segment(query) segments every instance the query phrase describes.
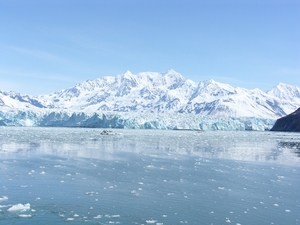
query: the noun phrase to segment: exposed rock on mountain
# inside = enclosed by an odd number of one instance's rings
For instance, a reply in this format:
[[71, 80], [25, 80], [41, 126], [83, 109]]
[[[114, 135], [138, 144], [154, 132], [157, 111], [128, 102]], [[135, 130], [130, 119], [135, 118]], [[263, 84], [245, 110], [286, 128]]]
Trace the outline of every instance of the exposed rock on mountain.
[[277, 120], [273, 127], [272, 127], [271, 131], [285, 131], [296, 132], [300, 132], [300, 109], [299, 107], [296, 111], [288, 115]]

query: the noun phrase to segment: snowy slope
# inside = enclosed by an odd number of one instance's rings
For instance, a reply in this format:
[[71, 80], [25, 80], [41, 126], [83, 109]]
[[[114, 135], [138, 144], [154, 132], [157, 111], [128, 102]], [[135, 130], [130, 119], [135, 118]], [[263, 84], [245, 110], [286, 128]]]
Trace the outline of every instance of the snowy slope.
[[[133, 74], [129, 71], [116, 76], [108, 76], [92, 80], [88, 80], [80, 83], [71, 88], [46, 95], [36, 96], [25, 95], [12, 92], [0, 92], [0, 123], [20, 125], [24, 124], [49, 125], [49, 119], [59, 121], [55, 124], [64, 125], [64, 121], [68, 121], [69, 125], [80, 124], [96, 114], [100, 117], [112, 113], [119, 119], [119, 114], [127, 121], [137, 121], [138, 127], [148, 122], [148, 126], [167, 128], [178, 122], [177, 127], [191, 127], [199, 128], [200, 120], [204, 122], [203, 118], [209, 118], [211, 124], [221, 118], [258, 118], [264, 120], [269, 119], [274, 120], [295, 111], [300, 105], [300, 87], [280, 83], [266, 93], [258, 89], [250, 90], [242, 88], [237, 88], [211, 80], [204, 81], [197, 83], [185, 78], [180, 73], [170, 70], [163, 73], [153, 72], [144, 72], [137, 74]], [[23, 115], [22, 122], [13, 116]], [[193, 117], [195, 122], [183, 122]], [[180, 123], [179, 118], [184, 118]], [[87, 123], [92, 124], [92, 119]]]
[[12, 91], [8, 92], [5, 92], [0, 90], [0, 109], [4, 108], [21, 109], [33, 109], [48, 108], [52, 108], [53, 104], [46, 99], [42, 97], [36, 97], [28, 95], [22, 94], [17, 93]]
[[172, 70], [170, 70], [165, 73], [160, 73], [146, 72], [135, 75], [128, 71], [126, 73], [113, 77], [105, 77], [97, 79], [93, 81], [89, 80], [78, 84], [72, 88], [51, 94], [42, 96], [43, 100], [53, 102], [57, 108], [75, 110], [91, 111], [95, 112], [100, 111], [112, 111], [125, 112], [129, 111], [150, 112], [178, 112], [188, 101], [188, 99], [197, 85], [195, 82], [186, 79], [180, 74]]
[[264, 92], [258, 89], [253, 90], [249, 90], [241, 88], [234, 88], [228, 84], [224, 84], [211, 80], [196, 83], [187, 79], [172, 69], [164, 73], [146, 72], [134, 75], [129, 71], [123, 74], [113, 77], [105, 77], [94, 80], [89, 80], [78, 84], [72, 88], [64, 90], [48, 95], [44, 95], [39, 98], [41, 102], [52, 102], [55, 108], [77, 111], [94, 112], [112, 111], [117, 112], [141, 112], [172, 113], [176, 112], [215, 116], [247, 117], [270, 118], [275, 119], [283, 116], [297, 109], [300, 104], [300, 88], [280, 83], [268, 92]]

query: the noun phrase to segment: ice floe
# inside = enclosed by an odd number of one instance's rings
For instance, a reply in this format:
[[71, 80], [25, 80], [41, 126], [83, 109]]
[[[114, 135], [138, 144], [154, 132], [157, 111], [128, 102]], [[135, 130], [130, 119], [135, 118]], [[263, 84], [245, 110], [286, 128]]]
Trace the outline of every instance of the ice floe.
[[33, 216], [30, 214], [20, 214], [19, 217], [27, 218]]
[[12, 212], [17, 211], [24, 212], [30, 209], [30, 205], [29, 203], [23, 204], [19, 203], [17, 204], [12, 206], [8, 209], [7, 210], [7, 211]]
[[8, 197], [6, 196], [4, 196], [0, 198], [0, 202], [8, 200]]

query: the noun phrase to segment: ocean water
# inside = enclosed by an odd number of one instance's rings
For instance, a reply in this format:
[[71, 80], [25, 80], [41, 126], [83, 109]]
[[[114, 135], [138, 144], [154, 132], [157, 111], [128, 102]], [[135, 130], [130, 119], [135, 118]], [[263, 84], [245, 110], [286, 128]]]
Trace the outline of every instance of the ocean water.
[[116, 135], [100, 135], [102, 129], [60, 128], [35, 128], [1, 127], [0, 132], [0, 224], [142, 224], [147, 225], [206, 224], [210, 225], [229, 224], [241, 225], [266, 224], [279, 224], [283, 225], [300, 224], [300, 133], [246, 132], [227, 132], [214, 131], [210, 132], [151, 130], [112, 130]]

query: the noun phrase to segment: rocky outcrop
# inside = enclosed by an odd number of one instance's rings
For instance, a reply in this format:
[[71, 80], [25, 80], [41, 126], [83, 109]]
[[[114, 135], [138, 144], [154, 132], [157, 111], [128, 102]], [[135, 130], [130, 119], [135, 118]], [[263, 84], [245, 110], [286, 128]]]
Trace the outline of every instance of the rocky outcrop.
[[277, 120], [273, 127], [272, 126], [271, 131], [279, 131], [296, 132], [300, 132], [300, 109], [299, 107], [296, 111], [288, 115]]

